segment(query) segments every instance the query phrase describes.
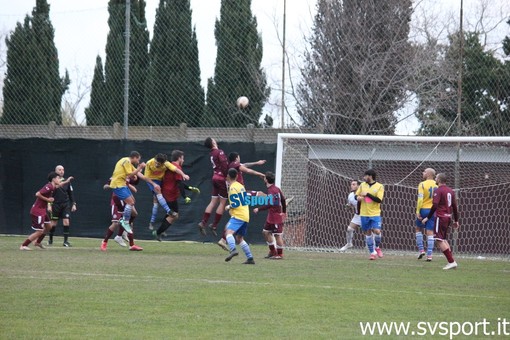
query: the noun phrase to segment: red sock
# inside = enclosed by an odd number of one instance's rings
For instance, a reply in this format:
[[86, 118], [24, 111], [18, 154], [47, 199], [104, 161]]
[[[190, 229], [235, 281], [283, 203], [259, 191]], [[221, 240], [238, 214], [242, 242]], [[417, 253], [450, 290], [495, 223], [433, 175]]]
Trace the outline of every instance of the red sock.
[[125, 230], [119, 223], [118, 233], [117, 234], [118, 236], [122, 236], [122, 235]]
[[104, 240], [104, 242], [108, 242], [109, 238], [113, 235], [113, 231], [111, 231], [108, 227]]
[[451, 251], [449, 247], [447, 250], [443, 251], [443, 253], [447, 259], [448, 263], [453, 263], [454, 261], [454, 259]]
[[23, 243], [22, 246], [27, 246], [31, 243], [30, 239], [27, 238]]
[[214, 219], [214, 221], [212, 225], [212, 228], [215, 229], [217, 228], [217, 226], [223, 215], [221, 214], [216, 213]]
[[283, 256], [283, 248], [278, 248], [277, 246], [277, 252], [279, 256]]
[[41, 234], [43, 235], [39, 236], [38, 240], [37, 238], [37, 243], [41, 243], [44, 238], [45, 238], [46, 234]]
[[272, 256], [277, 255], [276, 249], [274, 245], [272, 244], [267, 247], [269, 247], [269, 251]]
[[129, 234], [128, 232], [128, 237], [130, 246], [133, 246], [134, 244], [134, 239], [133, 234]]
[[131, 225], [133, 223], [135, 218], [137, 217], [132, 215], [131, 216], [129, 222]]
[[221, 238], [226, 241], [226, 229], [224, 229], [222, 233], [222, 237]]
[[212, 213], [209, 213], [205, 212], [204, 214], [201, 222], [205, 225], [204, 226], [206, 225], [209, 218], [211, 214]]

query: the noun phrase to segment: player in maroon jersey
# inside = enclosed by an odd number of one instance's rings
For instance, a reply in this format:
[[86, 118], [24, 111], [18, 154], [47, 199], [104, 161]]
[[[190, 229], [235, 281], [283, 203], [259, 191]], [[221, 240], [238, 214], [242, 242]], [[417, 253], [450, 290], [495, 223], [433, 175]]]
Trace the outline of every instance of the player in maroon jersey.
[[[114, 241], [123, 247], [127, 246], [124, 240], [128, 241], [130, 246], [129, 251], [141, 251], [144, 249], [134, 243], [134, 237], [133, 233], [127, 233], [120, 223], [120, 219], [123, 216], [125, 203], [113, 192], [112, 193], [110, 203], [112, 220], [111, 218], [111, 224], [108, 228], [100, 248], [101, 251], [106, 251], [109, 238], [114, 234], [116, 228], [118, 227], [117, 236], [114, 237]], [[132, 193], [138, 192], [135, 186], [139, 183], [139, 178], [135, 176], [132, 178], [127, 177], [126, 184]], [[132, 226], [137, 214], [136, 208], [133, 208], [129, 222], [131, 226]], [[110, 189], [110, 180], [103, 187], [103, 189]]]
[[269, 248], [269, 253], [265, 258], [276, 259], [283, 259], [283, 249], [284, 245], [282, 236], [284, 224], [286, 217], [287, 206], [285, 197], [280, 188], [275, 185], [275, 174], [269, 171], [265, 175], [265, 181], [267, 188], [267, 195], [272, 197], [272, 204], [253, 209], [254, 214], [264, 210], [269, 210], [263, 232], [264, 238], [265, 238]]
[[434, 236], [436, 243], [447, 259], [448, 263], [443, 269], [446, 270], [457, 268], [457, 264], [453, 257], [447, 238], [448, 229], [453, 217], [453, 221], [452, 228], [459, 228], [459, 215], [454, 191], [446, 185], [447, 181], [446, 175], [440, 172], [436, 177], [436, 181], [438, 188], [434, 191], [433, 200], [433, 205], [427, 217], [422, 220], [423, 225], [436, 213], [434, 224]]
[[30, 235], [20, 246], [20, 250], [32, 250], [27, 246], [34, 241], [34, 245], [40, 248], [44, 248], [41, 243], [41, 242], [45, 235], [51, 228], [49, 216], [47, 215], [48, 204], [51, 204], [54, 200], [53, 196], [54, 192], [59, 186], [68, 184], [73, 178], [72, 176], [65, 181], [61, 182], [61, 177], [55, 172], [50, 172], [48, 175], [48, 183], [35, 193], [36, 199], [30, 211], [31, 219], [32, 223], [31, 227], [35, 232]]
[[[187, 204], [191, 203], [191, 197], [186, 196], [185, 189], [196, 193], [200, 193], [200, 190], [196, 187], [187, 186], [183, 181], [183, 177], [178, 172], [166, 171], [161, 184], [161, 191], [164, 198], [171, 210], [177, 214], [173, 215], [166, 215], [158, 229], [153, 231], [153, 236], [159, 241], [161, 241], [163, 233], [177, 220], [179, 211], [178, 200], [179, 196], [183, 197], [186, 205]], [[182, 166], [184, 162], [184, 152], [180, 150], [173, 150], [171, 156], [171, 163], [180, 170], [182, 170]]]
[[216, 228], [224, 212], [227, 201], [228, 195], [226, 183], [226, 176], [228, 168], [228, 160], [223, 150], [219, 149], [216, 140], [210, 137], [205, 140], [204, 145], [210, 149], [210, 158], [213, 168], [213, 175], [212, 180], [213, 184], [213, 188], [210, 202], [206, 208], [202, 219], [198, 224], [200, 233], [205, 236], [206, 234], [206, 228], [207, 222], [215, 207], [216, 207], [216, 211], [213, 223], [208, 226], [215, 237], [217, 235]]
[[[240, 163], [240, 156], [238, 152], [231, 152], [228, 157], [229, 162], [228, 165], [228, 169], [234, 168], [238, 173], [237, 181], [244, 186], [245, 185], [243, 177], [243, 173], [257, 176], [264, 180], [264, 174], [251, 169], [249, 168], [256, 165], [262, 165], [266, 163], [266, 160], [260, 160], [256, 162], [244, 163]], [[221, 238], [217, 243], [220, 247], [226, 251], [229, 251], [226, 240], [226, 230], [224, 230]], [[248, 191], [247, 189], [248, 195], [256, 196], [257, 191]]]

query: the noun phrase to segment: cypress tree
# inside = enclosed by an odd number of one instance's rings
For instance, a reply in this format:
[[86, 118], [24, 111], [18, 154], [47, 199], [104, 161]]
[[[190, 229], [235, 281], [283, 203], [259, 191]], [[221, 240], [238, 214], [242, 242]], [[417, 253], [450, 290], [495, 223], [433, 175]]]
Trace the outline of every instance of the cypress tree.
[[[123, 122], [125, 73], [124, 69], [125, 55], [125, 0], [110, 0], [108, 4], [109, 17], [108, 22], [110, 30], [107, 38], [105, 68], [105, 96], [108, 100], [104, 120], [104, 125], [111, 125], [116, 122]], [[139, 125], [143, 118], [144, 104], [145, 100], [144, 91], [146, 74], [149, 62], [148, 55], [149, 34], [145, 22], [145, 0], [132, 0], [131, 7], [130, 55], [129, 112], [129, 125]]]
[[61, 104], [62, 96], [68, 88], [70, 81], [67, 71], [62, 79], [59, 75], [59, 68], [58, 53], [54, 43], [54, 30], [49, 17], [50, 7], [46, 0], [37, 0], [31, 16], [26, 16], [23, 25], [18, 23], [14, 31], [6, 41], [7, 49], [7, 72], [4, 89], [4, 111], [1, 123], [10, 124], [46, 124], [50, 121], [55, 121], [58, 125], [62, 124]]
[[89, 107], [85, 109], [86, 120], [88, 126], [97, 125], [105, 125], [104, 118], [105, 110], [106, 106], [105, 89], [105, 82], [102, 61], [101, 57], [98, 55], [96, 58], [96, 64], [95, 68], [92, 82]]
[[198, 44], [195, 29], [192, 25], [192, 13], [189, 0], [160, 0], [159, 6], [156, 12], [156, 18], [153, 38], [151, 43], [150, 56], [151, 63], [149, 69], [146, 89], [146, 93], [150, 100], [146, 104], [145, 125], [167, 125], [174, 126], [184, 122], [191, 126], [198, 126], [204, 110], [204, 91], [200, 84], [200, 72], [198, 56]]
[[[269, 90], [265, 73], [261, 67], [263, 52], [261, 36], [257, 33], [257, 21], [251, 12], [251, 0], [221, 0], [220, 20], [216, 20], [215, 29], [215, 35], [217, 47], [217, 53], [214, 77], [208, 80], [207, 102], [206, 113], [202, 123], [207, 126], [244, 127], [250, 123], [258, 125], [259, 119], [262, 113], [262, 109], [269, 95]], [[240, 96], [247, 96], [251, 104], [246, 108], [241, 110], [236, 107], [236, 99]]]

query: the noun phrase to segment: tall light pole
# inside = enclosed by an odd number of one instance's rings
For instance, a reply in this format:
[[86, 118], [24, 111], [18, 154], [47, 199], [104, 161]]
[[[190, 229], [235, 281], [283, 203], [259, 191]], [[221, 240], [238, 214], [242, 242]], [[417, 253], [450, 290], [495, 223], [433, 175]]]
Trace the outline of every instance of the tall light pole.
[[286, 46], [286, 0], [283, 0], [284, 5], [283, 12], [283, 23], [282, 46], [282, 78], [281, 101], [281, 128], [283, 129], [285, 125], [284, 126], [285, 108], [285, 68]]

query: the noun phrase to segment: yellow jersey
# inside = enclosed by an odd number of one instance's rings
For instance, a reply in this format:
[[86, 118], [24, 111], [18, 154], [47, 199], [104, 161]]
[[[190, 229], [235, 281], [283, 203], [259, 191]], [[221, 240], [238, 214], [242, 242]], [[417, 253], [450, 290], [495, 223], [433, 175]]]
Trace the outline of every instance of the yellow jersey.
[[164, 175], [167, 170], [174, 172], [176, 171], [177, 167], [170, 162], [168, 161], [164, 161], [166, 162], [157, 166], [156, 165], [156, 160], [157, 159], [153, 158], [146, 163], [146, 166], [144, 172], [145, 177], [146, 177], [152, 180], [157, 180], [162, 181]]
[[418, 189], [418, 196], [416, 209], [416, 213], [419, 214], [421, 209], [430, 209], [433, 204], [433, 197], [434, 191], [437, 187], [435, 180], [428, 179], [424, 181], [419, 184]]
[[230, 215], [235, 218], [249, 223], [249, 205], [244, 205], [242, 201], [246, 195], [246, 191], [243, 185], [236, 181], [231, 183], [229, 187], [228, 195], [229, 199], [229, 203], [231, 207], [229, 211]]
[[119, 160], [116, 164], [113, 173], [111, 177], [110, 188], [118, 188], [127, 186], [126, 182], [127, 178], [127, 175], [131, 173], [137, 169], [133, 166], [129, 157], [124, 157]]
[[[369, 197], [364, 197], [364, 200], [361, 201], [360, 216], [367, 216], [372, 217], [381, 215], [381, 209], [380, 207], [381, 203], [375, 202]], [[356, 192], [356, 195], [360, 195], [361, 193], [365, 191], [378, 198], [382, 201], [384, 194], [384, 186], [376, 181], [371, 185], [363, 181]]]

